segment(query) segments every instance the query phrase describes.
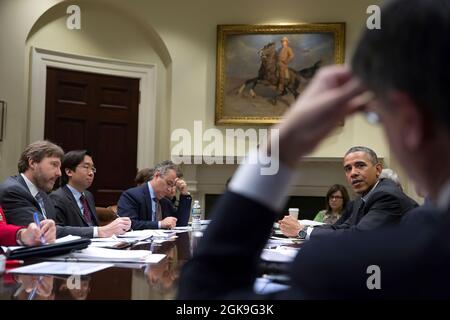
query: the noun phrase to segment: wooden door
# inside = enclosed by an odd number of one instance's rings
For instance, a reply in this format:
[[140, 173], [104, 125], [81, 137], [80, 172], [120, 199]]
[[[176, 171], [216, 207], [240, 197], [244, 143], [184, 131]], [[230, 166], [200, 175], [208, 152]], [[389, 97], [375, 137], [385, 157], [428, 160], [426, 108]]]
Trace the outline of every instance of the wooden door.
[[105, 206], [116, 204], [121, 193], [132, 185], [136, 173], [137, 151], [138, 106], [139, 102], [139, 79], [89, 73], [48, 67], [47, 75], [45, 127], [45, 138], [59, 144], [65, 152], [76, 149], [88, 149], [92, 154], [97, 171], [93, 184], [90, 189], [94, 194], [97, 206]]

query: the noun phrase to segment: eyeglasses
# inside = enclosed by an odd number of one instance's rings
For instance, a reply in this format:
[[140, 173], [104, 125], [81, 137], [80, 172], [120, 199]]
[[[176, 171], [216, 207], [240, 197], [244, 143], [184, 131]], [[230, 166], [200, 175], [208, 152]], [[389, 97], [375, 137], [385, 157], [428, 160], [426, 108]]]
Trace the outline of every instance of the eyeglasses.
[[87, 165], [78, 165], [80, 166], [76, 166], [84, 169], [88, 172], [92, 171], [93, 174], [94, 172], [94, 175], [97, 171], [95, 167]]
[[329, 199], [332, 200], [339, 200], [344, 198], [341, 196], [330, 196]]
[[174, 181], [168, 181], [165, 179], [161, 177], [162, 181], [163, 179], [164, 181], [169, 188], [172, 188], [176, 186]]

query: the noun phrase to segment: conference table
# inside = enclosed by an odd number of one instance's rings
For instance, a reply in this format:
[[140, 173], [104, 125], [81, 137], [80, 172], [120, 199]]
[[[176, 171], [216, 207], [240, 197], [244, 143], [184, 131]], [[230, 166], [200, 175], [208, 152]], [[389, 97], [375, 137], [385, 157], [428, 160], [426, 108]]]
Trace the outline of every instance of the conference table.
[[[131, 249], [150, 250], [154, 253], [163, 253], [167, 256], [155, 264], [136, 264], [132, 263], [116, 265], [80, 278], [77, 285], [71, 285], [70, 276], [13, 274], [5, 273], [0, 276], [0, 299], [5, 300], [71, 300], [90, 300], [105, 299], [128, 300], [151, 300], [155, 299], [160, 300], [175, 299], [179, 275], [182, 266], [191, 256], [194, 249], [201, 237], [190, 232], [177, 233], [176, 239], [160, 243], [152, 243], [136, 245]], [[24, 265], [43, 261], [26, 260]]]
[[[171, 300], [176, 297], [180, 272], [182, 267], [191, 257], [198, 243], [203, 240], [201, 232], [186, 231], [178, 233], [174, 239], [160, 243], [156, 242], [135, 245], [127, 250], [149, 250], [153, 253], [159, 253], [167, 255], [160, 262], [151, 264], [143, 263], [121, 263], [85, 276], [78, 276], [76, 284], [70, 276], [3, 273], [0, 277], [0, 300]], [[286, 275], [289, 267], [289, 263], [281, 263], [270, 261], [260, 261], [260, 276], [276, 275]], [[25, 260], [24, 266], [44, 261], [39, 259]]]

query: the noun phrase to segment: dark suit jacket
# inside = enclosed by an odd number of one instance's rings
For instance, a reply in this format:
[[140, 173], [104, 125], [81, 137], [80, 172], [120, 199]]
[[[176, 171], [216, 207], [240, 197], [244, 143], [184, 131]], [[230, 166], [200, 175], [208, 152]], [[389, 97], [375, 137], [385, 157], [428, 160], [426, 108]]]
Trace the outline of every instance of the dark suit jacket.
[[[340, 235], [344, 233], [371, 230], [384, 226], [393, 224], [399, 222], [401, 218], [405, 213], [418, 206], [416, 202], [403, 193], [394, 182], [388, 179], [381, 179], [376, 187], [370, 194], [365, 203], [359, 198], [353, 201], [348, 205], [346, 210], [352, 210], [349, 217], [343, 224], [325, 225], [315, 228], [310, 235], [311, 239], [323, 236], [332, 235]], [[343, 216], [347, 215], [344, 212]]]
[[[59, 225], [64, 226], [71, 226], [84, 227], [88, 228], [92, 230], [91, 238], [93, 234], [93, 227], [90, 227], [82, 214], [74, 197], [67, 185], [64, 186], [51, 193], [49, 196], [53, 201], [55, 207], [56, 213], [56, 218], [55, 222]], [[93, 194], [86, 190], [85, 193], [89, 208], [92, 214], [92, 221], [95, 226], [99, 226], [98, 221], [96, 216], [96, 212], [94, 199]]]
[[[33, 216], [34, 212], [38, 212], [40, 220], [44, 219], [40, 206], [29, 190], [24, 180], [21, 175], [18, 175], [7, 178], [0, 186], [0, 201], [8, 223], [23, 226], [27, 226], [29, 223], [34, 222]], [[57, 226], [56, 233], [57, 238], [65, 236], [70, 234], [85, 237], [92, 237], [92, 228], [85, 228], [66, 226]], [[55, 220], [56, 218], [56, 212], [52, 200], [43, 192], [43, 200], [47, 218]]]
[[[450, 215], [450, 209], [440, 217], [439, 222], [400, 224], [371, 231], [346, 233], [339, 237], [322, 237], [307, 242], [302, 248], [291, 266], [291, 289], [262, 297], [279, 299], [362, 298], [423, 298], [450, 297]], [[258, 268], [259, 256], [270, 234], [277, 213], [258, 203], [232, 192], [227, 192], [219, 201], [213, 212], [212, 220], [194, 254], [194, 258], [186, 263], [181, 273], [178, 299], [204, 299], [223, 298], [243, 299], [262, 298], [253, 294], [253, 283], [259, 272]], [[381, 290], [368, 290], [367, 281], [371, 273], [366, 273], [369, 265], [378, 265], [381, 271]], [[436, 209], [416, 208], [426, 215], [432, 216]], [[252, 225], [252, 233], [248, 232], [248, 225]]]
[[[118, 203], [118, 215], [124, 217], [129, 217], [132, 223], [131, 228], [135, 230], [148, 229], [158, 229], [158, 221], [152, 221], [152, 201], [147, 183], [143, 184], [143, 185], [129, 189], [122, 193]], [[167, 212], [162, 211], [162, 218], [168, 217]]]
[[187, 226], [189, 221], [192, 199], [191, 195], [180, 195], [179, 202], [178, 206], [175, 206], [173, 202], [170, 199], [166, 198], [161, 199], [160, 202], [163, 214], [165, 213], [168, 216], [172, 216], [177, 218], [176, 226]]

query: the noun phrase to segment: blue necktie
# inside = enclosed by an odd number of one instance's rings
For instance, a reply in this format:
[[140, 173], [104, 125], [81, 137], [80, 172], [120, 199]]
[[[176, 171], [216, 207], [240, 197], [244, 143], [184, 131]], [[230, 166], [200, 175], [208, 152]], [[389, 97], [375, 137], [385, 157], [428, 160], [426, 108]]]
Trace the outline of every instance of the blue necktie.
[[46, 214], [44, 202], [41, 192], [38, 192], [35, 197], [41, 209], [42, 214], [45, 220], [46, 218], [47, 220]]
[[155, 203], [155, 209], [153, 221], [161, 221], [162, 219], [162, 214], [160, 205], [158, 200], [156, 199], [158, 198], [152, 198], [152, 199]]

